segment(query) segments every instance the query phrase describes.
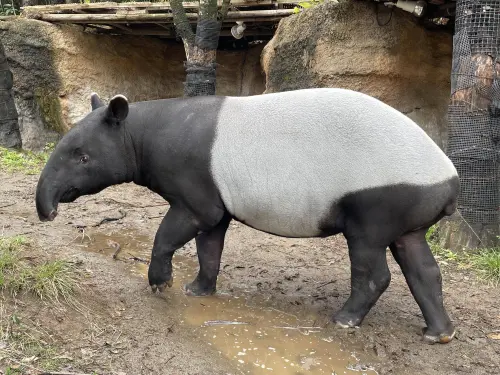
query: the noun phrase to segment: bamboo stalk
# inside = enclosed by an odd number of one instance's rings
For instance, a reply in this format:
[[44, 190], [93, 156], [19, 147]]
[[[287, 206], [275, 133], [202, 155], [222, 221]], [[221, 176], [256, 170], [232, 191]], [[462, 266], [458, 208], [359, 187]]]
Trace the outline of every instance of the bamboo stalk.
[[[171, 10], [170, 2], [153, 3], [147, 2], [113, 3], [115, 2], [104, 2], [100, 3], [78, 4], [37, 5], [35, 6], [25, 6], [20, 8], [23, 10], [37, 12], [37, 13], [44, 12], [67, 11], [75, 11], [79, 10], [83, 11], [88, 10], [116, 10], [139, 9], [149, 9], [157, 11], [162, 10]], [[230, 5], [243, 7], [248, 6], [263, 6], [281, 3], [292, 4], [297, 4], [301, 1], [269, 0], [232, 0]], [[183, 7], [186, 9], [195, 9], [199, 8], [199, 2], [183, 2]], [[218, 0], [218, 7], [222, 6], [223, 0]]]
[[[44, 21], [49, 22], [80, 23], [130, 23], [134, 22], [147, 23], [155, 23], [172, 20], [172, 13], [164, 14], [36, 14], [33, 18]], [[257, 18], [265, 20], [266, 18], [285, 17], [293, 14], [293, 9], [280, 9], [276, 10], [264, 10], [228, 12], [225, 20], [238, 20], [246, 18]], [[198, 20], [198, 14], [194, 13], [186, 13], [188, 19]]]

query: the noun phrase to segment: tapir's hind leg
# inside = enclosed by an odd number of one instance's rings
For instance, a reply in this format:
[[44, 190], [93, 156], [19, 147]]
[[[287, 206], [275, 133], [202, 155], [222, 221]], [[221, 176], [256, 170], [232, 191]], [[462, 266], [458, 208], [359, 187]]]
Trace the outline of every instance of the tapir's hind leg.
[[443, 305], [442, 288], [442, 281], [440, 269], [433, 256], [425, 237], [427, 228], [405, 234], [389, 246], [392, 252], [394, 257], [400, 266], [409, 286], [410, 290], [421, 310], [428, 327], [424, 330], [424, 338], [431, 343], [446, 343], [452, 340], [455, 333], [454, 329]]
[[184, 286], [184, 293], [191, 296], [204, 296], [213, 294], [216, 290], [216, 283], [219, 271], [222, 252], [223, 251], [225, 235], [232, 217], [226, 214], [219, 224], [209, 231], [202, 233], [196, 237], [197, 252], [200, 270], [194, 281]]
[[386, 256], [386, 246], [376, 246], [369, 244], [366, 240], [354, 239], [348, 239], [349, 254], [351, 263], [351, 293], [349, 298], [339, 312], [334, 316], [334, 320], [343, 327], [352, 327], [359, 326], [366, 315], [375, 304], [381, 295], [386, 289], [390, 282], [391, 276], [388, 268]]

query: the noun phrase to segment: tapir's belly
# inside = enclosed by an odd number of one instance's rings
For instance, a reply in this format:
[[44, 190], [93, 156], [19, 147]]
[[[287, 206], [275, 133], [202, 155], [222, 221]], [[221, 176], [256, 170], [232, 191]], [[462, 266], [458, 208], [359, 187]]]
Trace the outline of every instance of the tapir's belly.
[[403, 115], [375, 100], [355, 93], [317, 90], [302, 97], [295, 92], [277, 95], [270, 94], [240, 99], [227, 99], [220, 111], [211, 156], [211, 172], [227, 210], [238, 219], [255, 228], [279, 235], [294, 237], [316, 236], [321, 233], [321, 224], [332, 211], [333, 206], [348, 194], [372, 188], [405, 184], [423, 186], [437, 184], [457, 175], [453, 164], [419, 127]]

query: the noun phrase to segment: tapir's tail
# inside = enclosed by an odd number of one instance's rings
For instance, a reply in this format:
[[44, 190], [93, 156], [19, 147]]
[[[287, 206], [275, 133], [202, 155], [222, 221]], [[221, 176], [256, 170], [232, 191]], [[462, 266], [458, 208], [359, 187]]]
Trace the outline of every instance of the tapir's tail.
[[444, 216], [450, 216], [456, 211], [458, 204], [457, 199], [453, 199], [453, 201], [445, 206], [444, 211], [443, 209]]
[[460, 193], [460, 183], [458, 175], [450, 181], [450, 198], [443, 210], [443, 215], [446, 216], [451, 216], [456, 211], [458, 204], [458, 197]]

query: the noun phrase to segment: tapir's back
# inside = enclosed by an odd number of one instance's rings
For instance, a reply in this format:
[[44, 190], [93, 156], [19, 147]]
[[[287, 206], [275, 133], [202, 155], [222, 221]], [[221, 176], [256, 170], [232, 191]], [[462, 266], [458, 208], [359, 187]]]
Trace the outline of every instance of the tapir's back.
[[259, 229], [285, 236], [314, 236], [320, 232], [319, 224], [334, 204], [348, 194], [372, 188], [405, 184], [420, 186], [434, 185], [456, 177], [456, 171], [452, 163], [419, 126], [399, 112], [375, 99], [360, 93], [341, 89], [310, 89], [240, 98], [226, 98], [219, 112], [215, 139], [212, 148], [211, 171], [226, 207], [235, 217]]

